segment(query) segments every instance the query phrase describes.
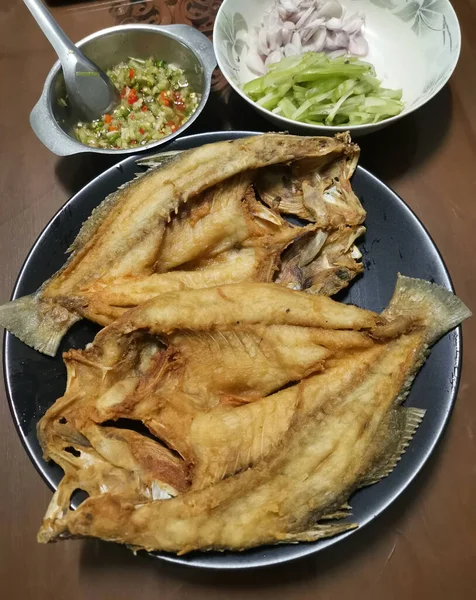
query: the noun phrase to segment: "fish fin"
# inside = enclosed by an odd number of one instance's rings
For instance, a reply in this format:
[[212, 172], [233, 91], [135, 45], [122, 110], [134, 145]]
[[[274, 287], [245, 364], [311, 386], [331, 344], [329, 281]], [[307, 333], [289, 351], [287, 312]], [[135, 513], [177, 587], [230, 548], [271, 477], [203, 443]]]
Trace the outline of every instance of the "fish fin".
[[71, 253], [76, 251], [83, 247], [94, 235], [102, 223], [121, 198], [120, 192], [129, 186], [138, 179], [146, 175], [148, 171], [134, 174], [134, 178], [118, 187], [116, 191], [107, 196], [92, 212], [86, 221], [84, 221], [76, 237], [65, 253]]
[[320, 520], [324, 521], [333, 520], [338, 520], [346, 518], [350, 515], [350, 505], [348, 508], [344, 508], [322, 516]]
[[152, 168], [156, 168], [165, 165], [169, 163], [184, 151], [169, 151], [146, 156], [145, 158], [141, 158], [135, 161], [137, 165]]
[[349, 530], [358, 528], [358, 523], [332, 523], [330, 524], [317, 524], [308, 530], [296, 533], [286, 533], [281, 536], [280, 542], [283, 543], [312, 542], [322, 538], [329, 537], [343, 533]]
[[385, 455], [383, 460], [367, 474], [361, 483], [360, 487], [371, 485], [376, 483], [390, 474], [394, 469], [400, 460], [409, 444], [416, 432], [425, 414], [425, 410], [413, 407], [405, 407], [396, 409], [395, 418], [396, 423], [395, 425], [399, 430], [398, 440], [390, 452]]
[[343, 519], [349, 517], [352, 509], [350, 504], [346, 501], [341, 505], [337, 507], [333, 512], [323, 515], [319, 518], [319, 522], [323, 521], [336, 520]]
[[0, 306], [0, 324], [12, 334], [28, 345], [41, 352], [50, 356], [54, 356], [63, 337], [71, 326], [82, 318], [77, 314], [69, 311], [64, 307], [49, 301], [39, 299], [41, 294], [37, 293], [25, 296]]
[[71, 253], [76, 251], [83, 247], [95, 233], [103, 221], [120, 199], [120, 195], [115, 192], [108, 196], [95, 208], [93, 210], [87, 220], [83, 222], [79, 232], [74, 240], [65, 253]]
[[424, 280], [406, 277], [399, 274], [395, 290], [389, 305], [382, 315], [387, 317], [408, 316], [414, 318], [418, 316], [428, 330], [427, 343], [432, 344], [443, 335], [458, 325], [472, 314], [466, 305], [450, 291], [438, 285]]

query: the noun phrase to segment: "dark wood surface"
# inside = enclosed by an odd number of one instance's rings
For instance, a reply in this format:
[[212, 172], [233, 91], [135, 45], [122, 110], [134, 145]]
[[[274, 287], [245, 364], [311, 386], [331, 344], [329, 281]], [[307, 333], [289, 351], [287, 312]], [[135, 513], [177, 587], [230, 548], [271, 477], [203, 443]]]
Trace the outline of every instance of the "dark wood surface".
[[[160, 598], [166, 600], [255, 598], [380, 600], [407, 599], [470, 599], [476, 597], [476, 318], [464, 324], [464, 366], [458, 400], [443, 441], [416, 482], [384, 515], [358, 534], [320, 555], [274, 569], [232, 574], [187, 570], [152, 560], [136, 558], [122, 547], [91, 541], [77, 541], [45, 546], [36, 544], [36, 533], [51, 495], [25, 453], [14, 428], [2, 386], [0, 404], [0, 599], [24, 599], [118, 600], [134, 598]], [[474, 310], [476, 303], [476, 36], [476, 1], [454, 0], [463, 31], [462, 56], [449, 85], [423, 109], [383, 131], [361, 140], [361, 162], [400, 194], [423, 221], [442, 252], [459, 295]], [[29, 127], [28, 117], [55, 56], [20, 0], [0, 0], [0, 64], [2, 79], [0, 98], [0, 302], [8, 300], [15, 279], [28, 250], [47, 221], [68, 198], [112, 162], [93, 155], [58, 158], [41, 145]], [[76, 40], [102, 27], [129, 21], [192, 23], [210, 35], [219, 0], [185, 0], [60, 2], [51, 0], [54, 14], [69, 35]], [[217, 73], [211, 101], [191, 132], [230, 129], [266, 130], [269, 126], [233, 94]]]

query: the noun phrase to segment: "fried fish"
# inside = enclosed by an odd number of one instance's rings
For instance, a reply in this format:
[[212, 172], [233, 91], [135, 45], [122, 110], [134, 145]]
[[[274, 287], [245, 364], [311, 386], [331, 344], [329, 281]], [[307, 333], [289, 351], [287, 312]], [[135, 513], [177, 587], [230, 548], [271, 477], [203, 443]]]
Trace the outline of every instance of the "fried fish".
[[[35, 293], [0, 307], [0, 324], [26, 343], [45, 354], [54, 355], [61, 340], [73, 323], [84, 317], [105, 326], [146, 298], [172, 290], [247, 281], [273, 281], [279, 269], [281, 253], [305, 234], [322, 232], [326, 238], [321, 247], [325, 255], [335, 231], [347, 239], [353, 239], [363, 228], [354, 229], [364, 220], [365, 214], [348, 181], [358, 156], [358, 149], [345, 133], [332, 138], [267, 134], [208, 145], [182, 153], [162, 167], [153, 169], [107, 198], [84, 225], [71, 248], [72, 253], [65, 266]], [[327, 220], [318, 218], [317, 213], [308, 216], [309, 224], [304, 227], [290, 224], [282, 218], [281, 211], [265, 205], [255, 195], [254, 180], [269, 166], [299, 163], [303, 159], [310, 161], [301, 189], [307, 189], [305, 203], [311, 195], [315, 204], [323, 201], [320, 195], [330, 200]], [[316, 293], [333, 292], [348, 284], [349, 280], [363, 269], [352, 245], [345, 244], [338, 247], [345, 257], [332, 255], [332, 264], [325, 263], [326, 274], [321, 273], [323, 263], [315, 253], [303, 269], [294, 263], [286, 269], [283, 285]], [[231, 265], [237, 257], [237, 269]]]
[[[71, 536], [92, 536], [148, 550], [163, 550], [181, 554], [194, 550], [239, 550], [263, 544], [316, 540], [359, 525], [341, 519], [349, 515], [348, 497], [360, 487], [374, 483], [392, 471], [424, 416], [421, 409], [401, 407], [412, 381], [435, 341], [471, 314], [461, 301], [447, 290], [424, 281], [399, 277], [391, 302], [382, 315], [273, 284], [239, 284], [162, 294], [127, 313], [99, 333], [92, 345], [83, 351], [71, 350], [65, 357], [69, 379], [65, 395], [50, 408], [39, 424], [39, 436], [46, 458], [54, 458], [66, 471], [44, 520], [37, 539], [46, 542]], [[134, 458], [135, 436], [118, 428], [114, 437], [114, 420], [125, 417], [145, 423], [161, 450], [150, 447], [155, 462]], [[69, 510], [69, 491], [80, 488], [90, 495], [75, 511]], [[107, 462], [124, 471], [116, 486], [106, 467]], [[68, 468], [74, 448], [74, 469]], [[106, 479], [104, 489], [97, 482]]]
[[288, 165], [271, 166], [267, 169], [260, 171], [255, 182], [255, 186], [261, 199], [268, 205], [282, 214], [294, 215], [315, 223], [322, 228], [359, 225], [365, 217], [365, 212], [358, 199], [352, 191], [350, 180], [357, 166], [358, 154], [346, 154], [344, 159], [330, 154], [298, 160]]

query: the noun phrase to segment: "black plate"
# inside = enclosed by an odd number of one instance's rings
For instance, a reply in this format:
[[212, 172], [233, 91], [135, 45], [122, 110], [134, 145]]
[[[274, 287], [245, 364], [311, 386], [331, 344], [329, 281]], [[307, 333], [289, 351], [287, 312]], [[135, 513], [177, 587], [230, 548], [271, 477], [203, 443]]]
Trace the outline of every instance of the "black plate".
[[[367, 211], [367, 233], [360, 246], [364, 256], [365, 274], [355, 281], [340, 299], [380, 312], [389, 302], [399, 271], [404, 275], [426, 279], [452, 289], [451, 281], [441, 256], [426, 230], [411, 210], [395, 193], [362, 167], [358, 167], [352, 181], [353, 187]], [[355, 494], [351, 500], [354, 520], [362, 527], [381, 513], [410, 483], [425, 463], [441, 435], [448, 419], [456, 396], [460, 370], [461, 330], [457, 328], [437, 343], [412, 388], [407, 404], [427, 409], [427, 413], [410, 447], [392, 474], [384, 480]], [[4, 368], [6, 385], [12, 413], [18, 432], [33, 463], [51, 488], [56, 488], [63, 472], [56, 465], [43, 461], [36, 434], [36, 424], [47, 408], [64, 392], [66, 378], [61, 352], [72, 347], [81, 348], [92, 339], [99, 327], [85, 321], [76, 324], [63, 340], [60, 350], [55, 358], [47, 357], [33, 350], [9, 334], [4, 337]], [[140, 170], [135, 163], [135, 157], [129, 157], [100, 175], [66, 203], [41, 233], [23, 265], [13, 292], [13, 298], [34, 292], [42, 283], [63, 265], [66, 250], [77, 234], [82, 223], [103, 199]], [[353, 531], [314, 543], [263, 547], [241, 553], [193, 553], [180, 558], [166, 553], [156, 553], [158, 557], [181, 564], [216, 569], [228, 568], [239, 569], [276, 564], [316, 552], [351, 535]], [[248, 132], [221, 132], [185, 137], [175, 141], [167, 148], [181, 150], [212, 142], [252, 135]]]

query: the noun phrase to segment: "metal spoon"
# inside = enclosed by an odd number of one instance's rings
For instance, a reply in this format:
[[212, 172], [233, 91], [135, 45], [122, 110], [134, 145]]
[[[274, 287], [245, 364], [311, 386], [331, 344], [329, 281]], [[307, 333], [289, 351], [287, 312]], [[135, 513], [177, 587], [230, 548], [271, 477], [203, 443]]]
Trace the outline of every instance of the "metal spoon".
[[106, 73], [85, 56], [72, 42], [66, 35], [40, 0], [24, 0], [24, 2], [58, 55], [62, 66], [69, 101], [78, 116], [78, 120], [92, 121], [113, 110], [120, 102], [119, 93]]

